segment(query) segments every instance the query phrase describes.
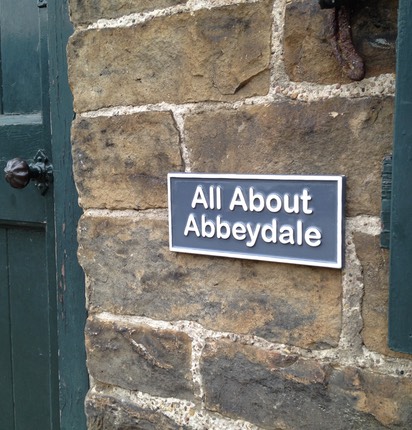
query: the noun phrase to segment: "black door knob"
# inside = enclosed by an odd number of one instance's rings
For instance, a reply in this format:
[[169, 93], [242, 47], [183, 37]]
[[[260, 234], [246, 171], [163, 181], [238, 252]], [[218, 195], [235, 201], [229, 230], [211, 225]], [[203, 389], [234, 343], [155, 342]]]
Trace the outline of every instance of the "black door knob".
[[14, 188], [21, 189], [26, 187], [31, 180], [34, 180], [36, 187], [40, 190], [42, 194], [45, 194], [53, 177], [53, 169], [46, 156], [43, 151], [38, 151], [33, 162], [29, 163], [21, 158], [15, 158], [8, 161], [4, 170], [6, 181]]
[[5, 178], [8, 183], [14, 188], [20, 189], [25, 188], [30, 181], [31, 177], [30, 171], [30, 167], [26, 161], [19, 158], [14, 158], [16, 159], [9, 160], [4, 170], [5, 174]]

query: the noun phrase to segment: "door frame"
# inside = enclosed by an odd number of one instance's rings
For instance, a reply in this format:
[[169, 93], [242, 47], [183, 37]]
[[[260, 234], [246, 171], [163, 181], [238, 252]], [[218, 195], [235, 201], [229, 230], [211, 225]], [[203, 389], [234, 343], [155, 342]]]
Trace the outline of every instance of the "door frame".
[[87, 315], [85, 301], [84, 275], [77, 259], [77, 226], [81, 211], [78, 205], [78, 198], [73, 178], [70, 133], [71, 123], [73, 119], [73, 102], [68, 83], [68, 71], [66, 53], [66, 46], [73, 29], [69, 19], [68, 0], [48, 1], [49, 45], [49, 74], [52, 157], [55, 174], [54, 179], [55, 230], [56, 256], [57, 335], [58, 351], [60, 430], [86, 430], [86, 419], [84, 411], [84, 401], [88, 387], [84, 335], [84, 327]]

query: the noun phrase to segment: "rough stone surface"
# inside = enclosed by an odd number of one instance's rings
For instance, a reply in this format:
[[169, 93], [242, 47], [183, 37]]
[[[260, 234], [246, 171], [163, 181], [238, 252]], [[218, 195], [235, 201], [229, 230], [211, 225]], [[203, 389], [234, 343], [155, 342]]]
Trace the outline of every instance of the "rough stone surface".
[[139, 407], [133, 404], [109, 395], [103, 395], [96, 394], [89, 395], [86, 401], [86, 409], [88, 430], [169, 430], [186, 430], [186, 426], [183, 427], [178, 425], [172, 420], [160, 412]]
[[[209, 100], [224, 101], [235, 100], [254, 95], [263, 95], [268, 92], [271, 30], [271, 10], [272, 0], [266, 0], [254, 3], [199, 10], [193, 14], [185, 13], [163, 18], [156, 18], [146, 23], [127, 28], [110, 28], [80, 31], [74, 34], [69, 45], [69, 73], [76, 112], [87, 111], [109, 106], [167, 102], [179, 103]], [[84, 63], [84, 58], [94, 58], [91, 62]]]
[[387, 345], [388, 325], [388, 311], [389, 251], [385, 249], [380, 248], [380, 241], [378, 236], [371, 236], [364, 233], [354, 233], [354, 239], [356, 252], [363, 269], [363, 280], [365, 291], [362, 306], [362, 316], [364, 324], [362, 333], [364, 345], [369, 349], [386, 355], [400, 357], [410, 357], [410, 355], [397, 353], [390, 350]]
[[337, 270], [294, 266], [292, 270], [290, 265], [189, 255], [173, 253], [168, 250], [168, 232], [166, 219], [151, 219], [147, 216], [140, 216], [136, 219], [105, 217], [96, 218], [87, 216], [83, 218], [80, 228], [80, 260], [88, 279], [89, 309], [91, 313], [106, 311], [114, 313], [144, 316], [159, 320], [187, 320], [198, 321], [206, 327], [214, 330], [257, 335], [269, 340], [313, 348], [324, 348], [338, 345], [341, 323], [341, 272]]
[[110, 19], [119, 17], [133, 13], [137, 13], [146, 12], [157, 9], [161, 9], [185, 3], [188, 0], [95, 0], [91, 1], [79, 0], [70, 0], [70, 13], [71, 19], [74, 24], [87, 24], [102, 19]]
[[382, 159], [391, 152], [392, 137], [393, 99], [366, 98], [354, 100], [335, 98], [311, 103], [287, 101], [257, 106], [247, 106], [234, 110], [221, 110], [188, 116], [185, 124], [186, 130], [185, 141], [189, 150], [193, 171], [206, 172], [285, 174], [334, 174], [347, 176], [347, 214], [351, 216], [362, 214], [380, 215], [381, 179]]
[[[334, 54], [329, 40], [330, 32], [328, 25], [329, 10], [321, 10], [317, 1], [295, 0], [287, 3], [285, 21], [285, 34], [284, 43], [286, 71], [292, 81], [306, 81], [326, 84], [338, 82], [343, 83], [350, 82], [349, 78], [343, 74]], [[398, 0], [363, 0], [352, 2], [351, 27], [354, 44], [365, 63], [366, 77], [376, 76], [383, 73], [394, 73], [396, 62], [397, 12]]]
[[182, 162], [179, 145], [179, 136], [171, 114], [167, 112], [158, 112], [154, 113], [141, 113], [123, 116], [88, 118], [82, 118], [74, 122], [72, 133], [74, 168], [81, 206], [85, 208], [140, 209], [159, 207], [167, 207], [167, 187], [166, 180], [168, 171], [182, 171]]
[[353, 402], [353, 406], [356, 411], [364, 414], [371, 415], [385, 428], [405, 430], [411, 428], [412, 422], [412, 412], [411, 407], [412, 401], [411, 378], [397, 377], [376, 373], [372, 371], [360, 369], [352, 367], [348, 367], [334, 370], [330, 377], [328, 389], [332, 401], [335, 402], [342, 398]]
[[86, 332], [86, 344], [88, 368], [91, 375], [95, 380], [127, 389], [140, 391], [159, 396], [193, 399], [193, 391], [191, 373], [191, 340], [186, 334], [170, 330], [154, 330], [147, 326], [129, 323], [114, 322], [101, 320], [96, 317], [92, 317], [87, 321]]
[[410, 407], [412, 399], [412, 381], [408, 379], [385, 376], [354, 368], [337, 368], [311, 360], [306, 360], [293, 356], [287, 356], [228, 341], [209, 341], [204, 350], [201, 363], [201, 369], [205, 390], [206, 408], [234, 418], [242, 418], [266, 429], [277, 429], [340, 430], [355, 429], [359, 430], [408, 429], [412, 423], [412, 412]]

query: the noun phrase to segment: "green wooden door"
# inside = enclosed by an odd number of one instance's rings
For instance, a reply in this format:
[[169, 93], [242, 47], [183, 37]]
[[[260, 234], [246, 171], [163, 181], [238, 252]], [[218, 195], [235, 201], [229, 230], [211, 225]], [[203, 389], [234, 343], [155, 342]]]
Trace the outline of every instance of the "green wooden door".
[[65, 44], [70, 31], [65, 0], [47, 5], [45, 1], [29, 0], [0, 0], [0, 168], [2, 173], [7, 161], [16, 157], [31, 161], [40, 149], [45, 151], [54, 166], [54, 183], [43, 196], [32, 182], [22, 190], [14, 189], [0, 176], [0, 430], [12, 430], [85, 429], [83, 409], [84, 396], [87, 385], [82, 331], [85, 318], [82, 277], [75, 258], [75, 227], [78, 211], [72, 178], [68, 130], [71, 118], [71, 100], [67, 87], [64, 58]]
[[390, 251], [391, 255], [390, 270], [389, 334], [389, 346], [394, 350], [408, 353], [412, 353], [412, 220], [412, 197], [410, 192], [412, 181], [412, 69], [411, 65], [412, 57], [412, 2], [408, 0], [400, 0], [399, 7], [397, 55], [395, 125], [392, 176], [392, 203], [390, 236]]

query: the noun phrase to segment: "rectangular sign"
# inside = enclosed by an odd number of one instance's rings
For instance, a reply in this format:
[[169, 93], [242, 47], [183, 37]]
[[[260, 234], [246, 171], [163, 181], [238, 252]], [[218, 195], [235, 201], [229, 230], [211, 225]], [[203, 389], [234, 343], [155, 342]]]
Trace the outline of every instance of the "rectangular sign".
[[267, 175], [249, 175], [170, 173], [168, 177], [169, 223], [170, 247], [171, 251], [199, 254], [336, 268], [343, 268], [343, 215], [345, 178], [341, 176]]

